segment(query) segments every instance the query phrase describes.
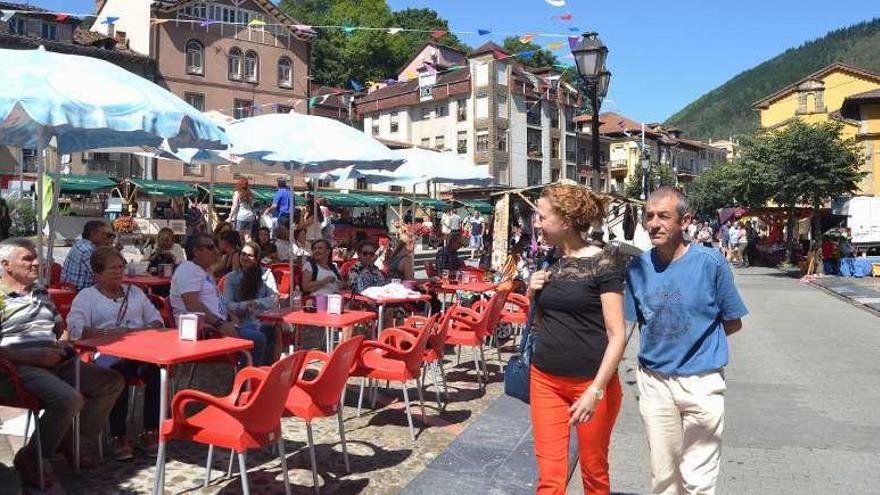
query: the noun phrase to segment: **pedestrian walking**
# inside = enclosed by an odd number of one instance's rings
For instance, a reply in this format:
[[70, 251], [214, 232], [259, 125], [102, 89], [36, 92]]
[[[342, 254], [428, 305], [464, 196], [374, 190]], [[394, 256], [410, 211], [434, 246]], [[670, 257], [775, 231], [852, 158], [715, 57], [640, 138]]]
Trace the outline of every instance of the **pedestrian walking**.
[[729, 240], [729, 232], [731, 225], [730, 220], [727, 220], [719, 227], [718, 238], [720, 245], [720, 249], [722, 254], [726, 260], [730, 261]]
[[579, 461], [585, 494], [610, 494], [608, 451], [612, 432], [622, 401], [622, 392], [616, 371], [625, 345], [625, 330], [623, 314], [623, 288], [626, 258], [615, 249], [607, 247], [601, 241], [585, 240], [584, 234], [605, 216], [605, 205], [597, 195], [577, 185], [556, 183], [545, 188], [537, 206], [536, 227], [543, 232], [544, 240], [555, 248], [561, 256], [546, 270], [535, 272], [530, 279], [530, 289], [535, 292], [537, 341], [535, 345], [530, 376], [530, 405], [538, 472], [537, 494], [564, 494], [566, 490], [570, 428], [575, 426], [578, 438]]
[[254, 207], [254, 199], [253, 192], [250, 190], [248, 180], [242, 177], [236, 181], [236, 189], [233, 195], [231, 208], [227, 221], [233, 222], [234, 228], [240, 235], [244, 242], [249, 242], [252, 238], [257, 219]]
[[742, 328], [741, 318], [748, 312], [736, 288], [731, 269], [717, 251], [684, 241], [682, 231], [692, 220], [685, 197], [674, 188], [660, 188], [652, 193], [646, 203], [646, 227], [654, 247], [629, 264], [626, 281], [626, 319], [640, 324], [639, 367], [637, 373], [640, 412], [647, 432], [650, 455], [653, 494], [714, 494], [720, 467], [722, 437], [725, 415], [724, 397], [726, 389], [724, 370], [729, 358], [727, 337]]

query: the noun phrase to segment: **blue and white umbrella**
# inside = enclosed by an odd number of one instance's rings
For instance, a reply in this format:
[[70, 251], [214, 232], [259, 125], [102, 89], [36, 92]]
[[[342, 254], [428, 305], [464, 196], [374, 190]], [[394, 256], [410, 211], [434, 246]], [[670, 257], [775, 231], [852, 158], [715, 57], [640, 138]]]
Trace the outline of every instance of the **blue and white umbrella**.
[[405, 160], [404, 164], [392, 171], [382, 170], [358, 170], [352, 167], [329, 172], [328, 176], [335, 180], [356, 179], [363, 179], [372, 184], [380, 184], [402, 186], [411, 186], [427, 182], [446, 183], [458, 186], [487, 186], [492, 184], [494, 179], [484, 167], [479, 166], [468, 160], [454, 155], [450, 152], [443, 152], [428, 150], [420, 148], [409, 148], [391, 151], [399, 158]]
[[144, 145], [159, 147], [164, 141], [173, 149], [188, 147], [204, 149], [225, 149], [228, 142], [221, 128], [207, 117], [168, 91], [141, 77], [109, 62], [95, 58], [49, 52], [41, 48], [33, 50], [16, 50], [0, 49], [0, 63], [4, 68], [0, 75], [0, 144], [25, 148], [44, 149], [54, 137], [60, 154], [104, 148], [120, 148]]
[[236, 156], [278, 164], [290, 170], [302, 171], [307, 174], [316, 174], [349, 166], [362, 170], [393, 170], [404, 161], [384, 145], [361, 131], [330, 118], [292, 113], [282, 114], [266, 114], [242, 119], [227, 125], [225, 129], [231, 143], [228, 153]]

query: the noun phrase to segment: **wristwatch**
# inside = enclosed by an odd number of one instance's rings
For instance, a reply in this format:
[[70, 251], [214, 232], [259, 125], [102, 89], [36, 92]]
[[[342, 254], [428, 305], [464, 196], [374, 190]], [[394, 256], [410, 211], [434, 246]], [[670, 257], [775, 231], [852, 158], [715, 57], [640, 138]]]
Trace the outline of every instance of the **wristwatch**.
[[588, 387], [588, 390], [591, 391], [597, 400], [600, 400], [604, 398], [604, 390], [599, 388], [592, 385]]

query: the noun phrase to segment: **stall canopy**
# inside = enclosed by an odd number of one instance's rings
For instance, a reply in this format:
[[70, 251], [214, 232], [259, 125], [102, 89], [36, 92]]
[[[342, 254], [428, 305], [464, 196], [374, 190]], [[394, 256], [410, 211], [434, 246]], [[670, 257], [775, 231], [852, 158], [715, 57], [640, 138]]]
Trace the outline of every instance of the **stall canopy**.
[[86, 175], [60, 175], [55, 178], [59, 181], [61, 187], [60, 192], [67, 194], [88, 194], [103, 190], [108, 190], [116, 187], [117, 183], [106, 176]]
[[471, 199], [455, 199], [454, 202], [462, 205], [467, 208], [474, 209], [478, 210], [481, 213], [486, 214], [494, 212], [494, 206], [486, 201]]
[[145, 194], [153, 196], [184, 197], [194, 192], [191, 184], [183, 182], [151, 180], [145, 179], [129, 179], [129, 182], [139, 189]]
[[[251, 188], [256, 203], [262, 205], [267, 205], [271, 204], [275, 193], [277, 189], [269, 187], [253, 186]], [[215, 201], [228, 202], [232, 201], [235, 190], [235, 186], [230, 184], [214, 184], [214, 197]], [[202, 184], [197, 186], [207, 192], [209, 191], [208, 187]], [[298, 194], [297, 201], [300, 201]]]
[[359, 195], [325, 191], [321, 191], [314, 193], [318, 198], [325, 199], [329, 206], [342, 207], [364, 207], [371, 206], [371, 203]]
[[424, 198], [417, 197], [413, 198], [405, 198], [404, 201], [408, 203], [414, 203], [419, 205], [423, 208], [431, 208], [439, 210], [447, 210], [452, 209], [452, 205], [444, 201], [438, 199], [428, 198]]
[[366, 194], [356, 193], [355, 195], [359, 197], [370, 204], [370, 206], [397, 205], [399, 205], [401, 201], [401, 196], [374, 194]]

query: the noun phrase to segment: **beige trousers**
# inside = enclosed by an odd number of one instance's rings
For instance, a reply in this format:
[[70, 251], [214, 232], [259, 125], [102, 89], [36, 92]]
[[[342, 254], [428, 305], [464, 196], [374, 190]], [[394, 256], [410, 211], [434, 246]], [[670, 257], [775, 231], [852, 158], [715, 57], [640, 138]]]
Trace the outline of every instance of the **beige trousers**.
[[720, 467], [721, 443], [724, 421], [724, 396], [726, 388], [723, 371], [714, 371], [698, 375], [682, 376], [667, 376], [640, 367], [637, 375], [640, 411], [646, 430], [650, 453], [652, 481], [652, 494], [659, 495], [698, 494], [713, 495]]

